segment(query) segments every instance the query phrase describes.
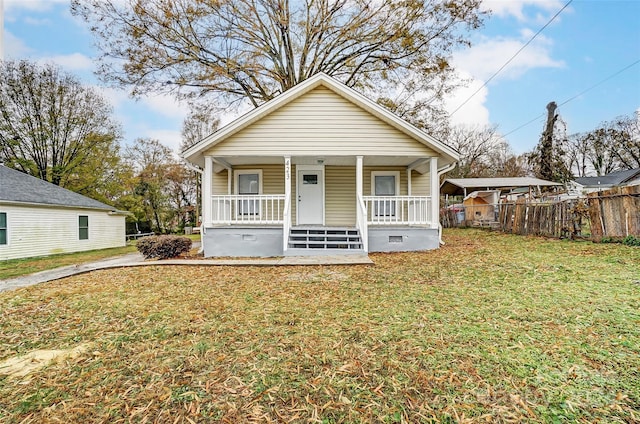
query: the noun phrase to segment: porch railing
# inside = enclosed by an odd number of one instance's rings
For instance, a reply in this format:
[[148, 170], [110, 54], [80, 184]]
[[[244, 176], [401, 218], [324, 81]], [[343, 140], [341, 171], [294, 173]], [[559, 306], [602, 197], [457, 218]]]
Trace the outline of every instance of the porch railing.
[[431, 196], [364, 196], [363, 199], [366, 207], [367, 221], [368, 225], [425, 225], [432, 224], [433, 218], [431, 215]]
[[276, 194], [274, 195], [218, 195], [212, 196], [212, 224], [218, 224], [284, 224], [285, 195]]
[[357, 198], [357, 227], [359, 231], [362, 242], [362, 246], [365, 252], [368, 252], [368, 235], [367, 214], [367, 210], [362, 196], [358, 195]]

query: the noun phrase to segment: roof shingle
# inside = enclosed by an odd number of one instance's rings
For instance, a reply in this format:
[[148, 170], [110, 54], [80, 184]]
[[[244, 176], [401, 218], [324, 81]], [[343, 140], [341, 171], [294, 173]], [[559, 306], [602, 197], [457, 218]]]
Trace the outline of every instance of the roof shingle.
[[96, 209], [112, 211], [116, 211], [116, 208], [42, 180], [13, 169], [0, 164], [0, 202], [15, 202], [46, 205]]

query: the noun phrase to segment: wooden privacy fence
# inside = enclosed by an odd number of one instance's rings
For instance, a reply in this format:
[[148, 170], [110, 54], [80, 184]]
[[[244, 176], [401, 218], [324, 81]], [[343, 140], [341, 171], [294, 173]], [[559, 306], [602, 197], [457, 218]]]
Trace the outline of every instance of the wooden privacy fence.
[[623, 238], [630, 235], [640, 237], [640, 185], [625, 187], [618, 187], [607, 191], [591, 193], [588, 195], [589, 209], [589, 216], [591, 224], [591, 236], [594, 241], [600, 241], [604, 238]]
[[499, 205], [499, 228], [503, 231], [523, 235], [534, 235], [558, 238], [569, 238], [582, 237], [584, 221], [586, 214], [586, 206], [583, 201], [578, 199], [566, 201], [545, 203], [520, 202], [512, 203], [504, 203]]
[[[497, 222], [492, 223], [491, 227], [509, 233], [524, 235], [534, 235], [558, 238], [590, 238], [594, 241], [600, 241], [604, 238], [621, 239], [630, 235], [640, 238], [640, 184], [635, 186], [615, 188], [611, 190], [592, 193], [585, 198], [551, 202], [525, 202], [524, 200], [513, 203], [501, 203], [495, 206], [497, 210]], [[441, 222], [444, 227], [452, 227], [476, 224], [464, 220], [465, 211], [463, 205], [456, 205], [456, 209], [450, 208], [441, 211]]]

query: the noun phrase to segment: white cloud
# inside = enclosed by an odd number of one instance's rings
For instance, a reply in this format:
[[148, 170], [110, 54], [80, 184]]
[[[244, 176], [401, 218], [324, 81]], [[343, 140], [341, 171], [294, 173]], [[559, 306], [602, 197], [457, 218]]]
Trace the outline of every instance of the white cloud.
[[27, 44], [9, 32], [5, 30], [4, 33], [4, 38], [3, 42], [4, 46], [4, 54], [5, 58], [10, 59], [16, 59], [25, 57], [32, 53], [33, 50], [27, 46]]
[[[541, 22], [545, 22], [554, 14], [564, 6], [563, 1], [557, 0], [485, 0], [482, 4], [483, 10], [489, 10], [495, 15], [502, 18], [513, 17], [522, 22], [528, 21]], [[533, 19], [528, 17], [525, 10], [527, 8], [541, 9], [548, 13], [544, 14], [538, 11], [533, 15]]]
[[40, 19], [29, 16], [28, 16], [24, 18], [24, 22], [29, 25], [36, 26], [46, 26], [51, 24], [51, 20], [47, 18], [44, 18]]
[[92, 59], [80, 53], [73, 53], [71, 54], [63, 55], [47, 56], [39, 58], [38, 61], [41, 63], [54, 63], [70, 71], [81, 71], [92, 70], [94, 65]]
[[162, 144], [170, 148], [175, 152], [179, 152], [180, 150], [181, 136], [181, 132], [176, 130], [162, 129], [148, 130], [146, 137], [159, 140], [158, 141]]
[[70, 2], [67, 0], [4, 0], [5, 10], [8, 12], [15, 10], [22, 9], [33, 11], [42, 12], [50, 10], [54, 6], [62, 4], [67, 4]]
[[[489, 90], [485, 87], [480, 88], [483, 83], [477, 80], [471, 80], [466, 86], [458, 88], [445, 99], [445, 108], [450, 114], [460, 107], [450, 118], [450, 124], [454, 125], [463, 124], [468, 124], [484, 126], [490, 124], [489, 111], [485, 105], [486, 100]], [[459, 72], [460, 76], [465, 79], [469, 79], [471, 76], [463, 71]], [[460, 106], [469, 98], [471, 99], [461, 107]], [[472, 94], [480, 89], [475, 95]]]
[[[492, 39], [486, 39], [466, 50], [454, 54], [453, 63], [457, 68], [467, 72], [475, 78], [485, 81], [493, 75], [502, 66], [526, 43], [519, 39], [501, 37]], [[496, 76], [497, 79], [504, 78], [517, 79], [529, 70], [536, 68], [558, 68], [564, 66], [564, 62], [554, 60], [551, 56], [550, 48], [553, 42], [543, 36], [539, 36], [522, 51]], [[522, 30], [523, 39], [530, 39], [529, 30]]]
[[140, 101], [150, 109], [155, 112], [163, 115], [169, 118], [182, 120], [188, 115], [188, 106], [179, 102], [169, 95], [150, 95], [146, 97], [143, 97]]

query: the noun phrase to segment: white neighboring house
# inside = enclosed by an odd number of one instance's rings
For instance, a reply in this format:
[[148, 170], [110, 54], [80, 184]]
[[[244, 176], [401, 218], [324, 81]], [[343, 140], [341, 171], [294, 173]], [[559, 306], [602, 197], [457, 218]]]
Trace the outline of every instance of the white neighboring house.
[[5, 260], [125, 246], [125, 218], [127, 213], [100, 202], [13, 169], [0, 165], [0, 260]]
[[202, 169], [202, 242], [205, 256], [268, 256], [344, 254], [383, 251], [411, 251], [433, 249], [439, 247], [439, 176], [454, 167], [459, 158], [457, 152], [357, 92], [325, 74], [317, 74], [217, 131], [182, 153], [184, 158]]
[[616, 171], [602, 176], [588, 177], [579, 177], [569, 184], [569, 188], [572, 192], [581, 195], [585, 195], [589, 193], [606, 190], [616, 187], [631, 186], [640, 184], [640, 168], [635, 168], [635, 169]]

